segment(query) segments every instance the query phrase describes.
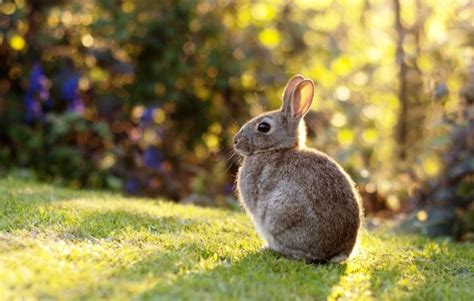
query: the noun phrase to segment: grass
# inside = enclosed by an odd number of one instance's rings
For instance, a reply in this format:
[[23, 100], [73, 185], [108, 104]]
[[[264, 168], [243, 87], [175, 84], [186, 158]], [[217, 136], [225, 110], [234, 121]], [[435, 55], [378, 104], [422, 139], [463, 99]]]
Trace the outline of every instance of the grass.
[[56, 299], [73, 300], [79, 299], [210, 300], [236, 299], [257, 300], [371, 300], [474, 300], [474, 244], [457, 244], [444, 240], [431, 240], [423, 237], [394, 234], [388, 231], [363, 232], [356, 256], [345, 264], [310, 265], [285, 259], [273, 253], [260, 251], [262, 243], [253, 230], [248, 218], [242, 212], [210, 209], [179, 205], [166, 202], [122, 197], [116, 194], [91, 191], [77, 191], [10, 178], [0, 180], [0, 300]]

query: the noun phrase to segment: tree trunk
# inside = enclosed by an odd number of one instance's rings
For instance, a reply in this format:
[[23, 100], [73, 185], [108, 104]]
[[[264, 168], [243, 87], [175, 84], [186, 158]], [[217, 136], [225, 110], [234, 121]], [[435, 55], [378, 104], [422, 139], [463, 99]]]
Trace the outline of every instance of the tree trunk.
[[397, 130], [398, 154], [399, 160], [405, 161], [407, 154], [407, 134], [408, 112], [408, 94], [407, 79], [408, 67], [406, 61], [406, 56], [403, 45], [406, 33], [401, 21], [401, 8], [399, 0], [393, 0], [395, 19], [395, 28], [397, 33], [396, 60], [399, 70], [398, 78], [399, 80], [399, 84], [398, 97], [400, 105]]

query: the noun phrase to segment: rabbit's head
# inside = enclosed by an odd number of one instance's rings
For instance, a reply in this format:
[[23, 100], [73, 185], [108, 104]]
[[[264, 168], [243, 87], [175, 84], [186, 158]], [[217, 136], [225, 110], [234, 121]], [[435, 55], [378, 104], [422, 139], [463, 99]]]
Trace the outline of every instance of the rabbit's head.
[[285, 89], [283, 97], [283, 104], [280, 110], [268, 112], [260, 115], [247, 122], [234, 137], [234, 147], [237, 152], [244, 156], [268, 151], [288, 149], [305, 145], [306, 131], [303, 119], [304, 115], [309, 111], [314, 95], [314, 82], [310, 79], [306, 79], [300, 75], [295, 75], [288, 83]]

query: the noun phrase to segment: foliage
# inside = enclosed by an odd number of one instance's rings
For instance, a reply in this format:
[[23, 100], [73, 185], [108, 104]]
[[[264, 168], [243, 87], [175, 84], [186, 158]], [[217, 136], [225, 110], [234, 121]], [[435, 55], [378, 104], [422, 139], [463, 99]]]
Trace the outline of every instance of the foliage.
[[[425, 179], [436, 176], [442, 169], [440, 154], [445, 151], [451, 134], [441, 116], [454, 114], [459, 106], [458, 92], [466, 77], [467, 66], [472, 56], [468, 46], [472, 44], [472, 12], [467, 1], [448, 2], [443, 0], [403, 1], [399, 12], [400, 26], [395, 26], [396, 10], [391, 1], [311, 1], [299, 0], [270, 3], [266, 1], [206, 1], [190, 0], [170, 1], [56, 0], [32, 1], [17, 0], [0, 2], [0, 167], [6, 169], [20, 167], [33, 168], [39, 177], [75, 186], [104, 187], [123, 190], [131, 194], [164, 195], [171, 199], [225, 206], [232, 202], [232, 184], [238, 160], [230, 158], [231, 138], [243, 121], [263, 110], [278, 108], [284, 84], [292, 74], [301, 73], [319, 83], [313, 110], [307, 117], [310, 144], [330, 154], [347, 169], [359, 184], [366, 200], [379, 200], [385, 209], [399, 211], [406, 209], [406, 201]], [[399, 87], [403, 82], [408, 86], [407, 116], [400, 115]], [[407, 132], [402, 143], [396, 134], [399, 124], [404, 124]], [[396, 156], [401, 144], [410, 146], [405, 158]], [[408, 70], [399, 76], [398, 68], [403, 61]], [[397, 57], [397, 42], [405, 55]], [[375, 204], [367, 204], [367, 208], [377, 208]]]
[[426, 234], [435, 235], [454, 235], [460, 240], [472, 239], [474, 231], [474, 107], [474, 65], [470, 71], [470, 79], [462, 90], [463, 105], [460, 114], [454, 118], [445, 117], [451, 128], [452, 135], [449, 147], [443, 158], [443, 170], [437, 178], [425, 182], [423, 187], [416, 192], [409, 202], [411, 206], [421, 209], [412, 214], [404, 223], [407, 228], [412, 228]]
[[308, 299], [394, 300], [418, 299], [429, 300], [473, 300], [474, 249], [471, 243], [454, 244], [446, 240], [432, 240], [415, 236], [398, 235], [381, 230], [374, 233], [363, 232], [360, 246], [355, 257], [345, 264], [310, 265], [302, 262], [288, 260], [268, 251], [260, 251], [262, 243], [257, 237], [247, 216], [240, 212], [201, 208], [133, 198], [125, 198], [114, 194], [97, 191], [76, 191], [10, 177], [0, 181], [0, 299], [7, 299], [142, 299], [187, 299], [191, 300], [238, 299], [268, 300]]

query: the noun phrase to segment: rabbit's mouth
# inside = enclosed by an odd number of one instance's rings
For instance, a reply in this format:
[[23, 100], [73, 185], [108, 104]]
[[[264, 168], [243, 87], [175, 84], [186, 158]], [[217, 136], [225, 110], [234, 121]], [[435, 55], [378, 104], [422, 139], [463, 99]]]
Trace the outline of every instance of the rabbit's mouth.
[[279, 144], [276, 144], [269, 146], [265, 148], [256, 149], [253, 145], [243, 142], [238, 142], [238, 143], [234, 145], [234, 150], [239, 154], [242, 156], [249, 156], [255, 154], [263, 153], [271, 151], [276, 151], [286, 149]]
[[235, 134], [233, 141], [234, 145], [234, 149], [239, 155], [244, 156], [248, 156], [252, 154], [253, 153], [253, 149], [252, 145], [248, 143], [248, 140], [244, 137], [240, 136], [240, 131], [236, 136]]
[[234, 145], [234, 148], [237, 153], [242, 156], [248, 156], [252, 154], [253, 153], [253, 149], [252, 148], [249, 144], [240, 142]]

